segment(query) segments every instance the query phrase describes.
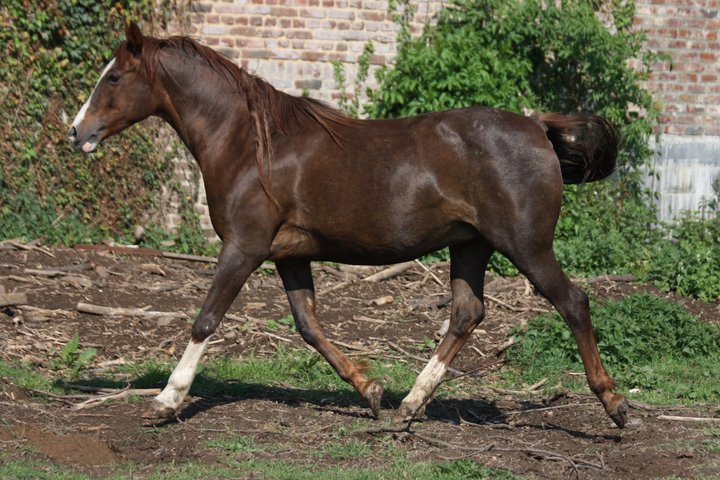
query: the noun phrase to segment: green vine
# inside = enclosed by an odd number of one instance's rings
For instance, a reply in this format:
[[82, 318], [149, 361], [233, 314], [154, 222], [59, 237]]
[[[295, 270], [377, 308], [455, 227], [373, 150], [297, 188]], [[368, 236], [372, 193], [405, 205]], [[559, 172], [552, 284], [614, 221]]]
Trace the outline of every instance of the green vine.
[[105, 142], [101, 151], [88, 156], [75, 151], [67, 140], [67, 129], [72, 118], [94, 87], [98, 74], [113, 54], [112, 50], [122, 39], [127, 19], [140, 20], [146, 30], [167, 25], [176, 15], [179, 8], [174, 2], [145, 0], [36, 0], [5, 0], [0, 7], [0, 42], [8, 49], [0, 64], [0, 150], [3, 156], [0, 166], [0, 238], [43, 239], [46, 243], [69, 243], [98, 241], [127, 232], [138, 222], [153, 221], [145, 216], [172, 173], [162, 151], [155, 147], [159, 134], [159, 122], [151, 122]]

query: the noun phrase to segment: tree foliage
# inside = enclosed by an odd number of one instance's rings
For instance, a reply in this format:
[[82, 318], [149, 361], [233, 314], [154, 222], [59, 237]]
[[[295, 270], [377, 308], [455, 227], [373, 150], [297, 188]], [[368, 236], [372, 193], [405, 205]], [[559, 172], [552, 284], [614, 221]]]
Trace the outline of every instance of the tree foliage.
[[[509, 2], [502, 0], [452, 0], [437, 15], [435, 23], [427, 24], [421, 36], [414, 38], [409, 34], [410, 5], [406, 2], [395, 6], [399, 28], [399, 46], [395, 65], [378, 72], [379, 89], [369, 92], [371, 101], [366, 110], [373, 117], [395, 117], [473, 105], [486, 105], [520, 113], [524, 111], [573, 113], [590, 112], [606, 117], [619, 129], [622, 139], [619, 174], [614, 181], [567, 187], [556, 239], [556, 251], [561, 262], [573, 273], [589, 275], [625, 271], [646, 271], [657, 235], [650, 227], [657, 220], [649, 193], [643, 187], [639, 170], [652, 155], [647, 143], [659, 111], [641, 82], [649, 77], [651, 63], [661, 57], [646, 50], [644, 34], [633, 28], [634, 6], [633, 1], [573, 0], [551, 2], [532, 0]], [[509, 271], [507, 264], [494, 257], [492, 266], [505, 273]]]
[[[419, 39], [407, 35], [408, 23], [400, 24], [399, 46], [395, 66], [379, 73], [379, 90], [373, 92], [368, 110], [371, 116], [381, 118], [402, 116], [473, 105], [486, 105], [517, 112], [527, 109], [543, 112], [590, 112], [602, 115], [621, 128], [624, 140], [621, 163], [633, 167], [642, 164], [649, 156], [647, 140], [658, 112], [649, 93], [640, 83], [649, 76], [651, 63], [659, 57], [644, 49], [645, 34], [633, 29], [634, 2], [572, 0], [564, 2], [484, 0], [453, 0], [438, 13], [436, 23], [427, 25]], [[397, 19], [407, 22], [407, 16]]]

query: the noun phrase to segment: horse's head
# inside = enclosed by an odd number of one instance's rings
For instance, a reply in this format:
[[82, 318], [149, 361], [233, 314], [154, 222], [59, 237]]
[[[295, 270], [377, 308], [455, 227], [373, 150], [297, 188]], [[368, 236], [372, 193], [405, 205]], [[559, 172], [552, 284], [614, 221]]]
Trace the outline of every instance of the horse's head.
[[144, 38], [138, 26], [134, 23], [129, 23], [126, 32], [127, 40], [118, 47], [113, 58], [104, 69], [94, 89], [76, 116], [68, 133], [69, 139], [75, 147], [87, 153], [94, 151], [99, 143], [104, 139], [125, 129], [133, 124], [146, 118], [154, 112], [154, 102], [152, 98], [152, 84], [143, 65], [143, 49], [148, 40]]

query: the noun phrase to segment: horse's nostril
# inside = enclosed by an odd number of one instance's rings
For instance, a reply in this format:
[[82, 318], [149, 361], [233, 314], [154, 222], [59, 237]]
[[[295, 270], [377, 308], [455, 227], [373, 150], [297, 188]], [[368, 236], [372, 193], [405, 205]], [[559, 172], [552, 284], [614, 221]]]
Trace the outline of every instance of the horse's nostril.
[[68, 132], [68, 136], [71, 140], [76, 138], [77, 133], [76, 129], [73, 125], [69, 130]]

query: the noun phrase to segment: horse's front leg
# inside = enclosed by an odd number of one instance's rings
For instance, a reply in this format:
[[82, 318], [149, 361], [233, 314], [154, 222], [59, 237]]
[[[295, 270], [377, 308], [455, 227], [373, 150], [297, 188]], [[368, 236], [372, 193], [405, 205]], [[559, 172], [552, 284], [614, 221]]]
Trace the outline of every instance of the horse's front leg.
[[193, 326], [190, 342], [170, 377], [166, 386], [159, 395], [155, 397], [150, 406], [143, 416], [147, 419], [164, 419], [172, 417], [187, 395], [195, 376], [198, 364], [210, 337], [212, 335], [249, 276], [264, 261], [261, 256], [247, 256], [239, 246], [225, 243], [219, 256], [217, 271], [197, 319]]

